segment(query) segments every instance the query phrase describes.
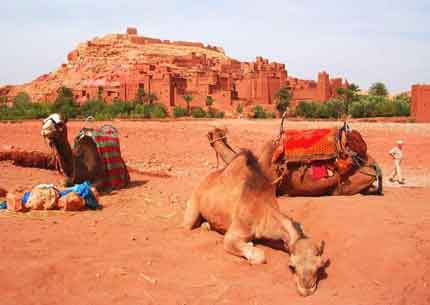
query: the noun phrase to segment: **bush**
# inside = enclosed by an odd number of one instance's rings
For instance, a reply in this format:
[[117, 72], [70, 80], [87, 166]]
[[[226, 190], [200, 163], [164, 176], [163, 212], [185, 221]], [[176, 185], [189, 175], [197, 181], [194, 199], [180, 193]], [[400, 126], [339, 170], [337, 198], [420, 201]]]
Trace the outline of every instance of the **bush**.
[[273, 112], [269, 111], [265, 111], [263, 107], [259, 105], [257, 105], [253, 108], [252, 109], [252, 118], [257, 119], [267, 119], [276, 118], [276, 114]]
[[384, 97], [378, 96], [362, 96], [358, 101], [354, 102], [351, 106], [351, 115], [356, 118], [369, 117], [376, 117], [405, 116], [410, 116], [410, 105], [406, 99], [399, 98], [392, 101]]
[[84, 116], [84, 117], [88, 117], [91, 116], [96, 117], [96, 114], [101, 114], [105, 112], [109, 106], [105, 102], [97, 100], [92, 100], [94, 101], [89, 101], [80, 107], [80, 114]]
[[258, 105], [256, 105], [252, 110], [252, 118], [259, 119], [265, 119], [266, 117], [267, 116], [265, 111], [262, 106]]
[[185, 108], [183, 108], [179, 106], [175, 106], [173, 109], [173, 116], [176, 118], [187, 116], [187, 109]]
[[207, 116], [206, 113], [203, 108], [199, 107], [196, 107], [192, 108], [191, 112], [191, 116], [194, 118], [203, 118]]
[[296, 114], [301, 117], [310, 118], [317, 118], [320, 111], [321, 105], [319, 102], [309, 101], [301, 101], [298, 105], [296, 109]]
[[395, 100], [393, 101], [394, 107], [393, 105], [394, 109], [395, 116], [410, 116], [410, 104], [408, 101], [404, 100]]
[[276, 114], [273, 112], [266, 112], [266, 118], [271, 119], [272, 119], [276, 118]]
[[105, 110], [107, 113], [113, 117], [127, 117], [131, 115], [135, 110], [140, 105], [133, 102], [127, 101], [115, 100], [112, 104], [108, 105], [107, 109]]
[[104, 112], [99, 112], [94, 115], [95, 120], [100, 121], [108, 121], [114, 119], [114, 118], [110, 113]]
[[210, 107], [207, 112], [206, 115], [209, 118], [224, 118], [225, 113], [218, 110], [214, 108]]
[[146, 105], [150, 108], [149, 110], [150, 114], [150, 118], [163, 118], [167, 117], [168, 113], [167, 110], [163, 104], [149, 104], [151, 105]]

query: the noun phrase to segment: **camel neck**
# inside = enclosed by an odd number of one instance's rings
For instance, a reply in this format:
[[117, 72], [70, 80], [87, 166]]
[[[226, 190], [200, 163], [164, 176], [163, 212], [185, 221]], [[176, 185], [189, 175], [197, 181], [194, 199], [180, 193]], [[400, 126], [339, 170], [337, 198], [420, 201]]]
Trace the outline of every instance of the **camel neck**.
[[72, 177], [73, 175], [73, 155], [71, 147], [69, 143], [66, 134], [65, 138], [55, 139], [53, 143], [54, 145], [54, 149], [56, 150], [57, 156], [59, 160], [61, 168], [64, 173], [64, 175], [68, 177]]
[[296, 242], [296, 241], [304, 237], [303, 233], [297, 228], [293, 220], [288, 217], [284, 215], [278, 210], [274, 208], [271, 208], [266, 221], [266, 230], [268, 235], [264, 236], [264, 237], [271, 240], [282, 240], [290, 249]]
[[229, 164], [234, 158], [236, 154], [236, 152], [226, 143], [223, 141], [219, 140], [212, 143], [212, 146], [214, 149], [219, 155], [224, 162], [225, 164]]

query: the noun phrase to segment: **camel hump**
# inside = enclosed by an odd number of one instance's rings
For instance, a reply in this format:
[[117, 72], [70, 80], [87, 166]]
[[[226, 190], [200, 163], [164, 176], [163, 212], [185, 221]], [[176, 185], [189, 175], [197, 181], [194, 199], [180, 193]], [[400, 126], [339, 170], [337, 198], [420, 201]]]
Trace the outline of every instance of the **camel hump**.
[[244, 149], [239, 152], [229, 164], [226, 168], [223, 169], [221, 175], [228, 179], [238, 179], [243, 182], [247, 185], [251, 185], [255, 187], [260, 186], [260, 187], [267, 186], [268, 182], [270, 184], [269, 180], [264, 174], [261, 168], [257, 158], [250, 150]]

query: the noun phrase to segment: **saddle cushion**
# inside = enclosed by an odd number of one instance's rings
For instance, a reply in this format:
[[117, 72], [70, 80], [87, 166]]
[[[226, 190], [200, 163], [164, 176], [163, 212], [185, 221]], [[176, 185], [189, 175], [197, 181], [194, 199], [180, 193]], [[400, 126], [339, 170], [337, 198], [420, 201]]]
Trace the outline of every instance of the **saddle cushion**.
[[118, 189], [127, 186], [129, 179], [129, 175], [125, 164], [122, 158], [121, 153], [118, 133], [116, 128], [110, 125], [105, 125], [98, 129], [93, 129], [85, 128], [81, 130], [76, 139], [75, 143], [84, 136], [88, 136], [92, 138], [96, 145], [100, 157], [105, 167], [106, 177], [103, 187], [114, 189]]
[[272, 161], [276, 162], [283, 154], [285, 161], [289, 162], [323, 160], [329, 160], [337, 157], [338, 151], [336, 141], [337, 129], [318, 129], [296, 130], [288, 130], [283, 132], [278, 146], [275, 150]]

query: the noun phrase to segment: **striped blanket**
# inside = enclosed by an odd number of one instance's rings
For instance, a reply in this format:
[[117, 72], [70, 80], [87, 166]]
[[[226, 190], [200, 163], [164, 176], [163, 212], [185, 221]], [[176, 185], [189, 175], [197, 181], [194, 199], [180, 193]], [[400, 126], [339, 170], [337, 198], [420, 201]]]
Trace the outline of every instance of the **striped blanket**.
[[121, 153], [118, 132], [116, 128], [110, 125], [105, 125], [98, 129], [83, 128], [75, 139], [75, 146], [83, 136], [87, 136], [91, 137], [95, 143], [100, 157], [104, 165], [106, 174], [106, 178], [103, 185], [103, 188], [112, 189], [118, 189], [126, 186], [129, 181], [129, 174], [126, 166], [122, 158]]

